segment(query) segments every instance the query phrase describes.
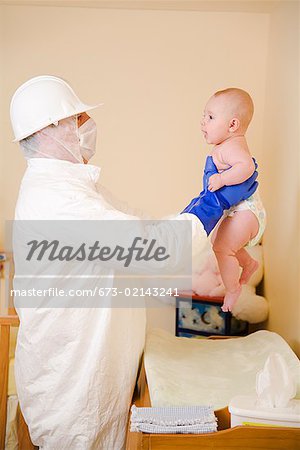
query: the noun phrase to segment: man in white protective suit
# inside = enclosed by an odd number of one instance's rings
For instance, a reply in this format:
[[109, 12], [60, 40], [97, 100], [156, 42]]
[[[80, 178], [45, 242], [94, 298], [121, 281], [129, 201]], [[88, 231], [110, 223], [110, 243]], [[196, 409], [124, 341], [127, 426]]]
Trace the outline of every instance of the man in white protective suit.
[[[40, 297], [35, 305], [23, 298], [21, 303], [15, 302], [20, 321], [15, 360], [15, 375], [20, 407], [28, 427], [33, 444], [44, 450], [124, 450], [129, 408], [144, 343], [145, 329], [145, 309], [129, 307], [110, 308], [84, 307], [68, 307], [52, 291], [53, 308], [45, 297]], [[204, 176], [204, 191], [168, 223], [143, 227], [142, 222], [138, 217], [115, 208], [103, 197], [96, 184], [99, 177], [100, 169], [87, 163], [95, 152], [96, 138], [96, 125], [86, 112], [97, 106], [89, 106], [80, 101], [68, 83], [54, 76], [39, 76], [31, 79], [19, 87], [12, 98], [10, 112], [15, 141], [19, 143], [28, 165], [21, 183], [14, 219], [18, 221], [119, 220], [125, 221], [150, 241], [158, 235], [167, 242], [182, 243], [173, 249], [172, 271], [180, 266], [184, 247], [173, 221], [190, 223], [192, 247], [200, 251], [206, 245], [207, 236], [221, 217], [224, 210], [250, 196], [257, 189], [256, 174], [241, 185], [223, 188], [213, 194], [207, 190]], [[96, 282], [101, 282], [102, 288], [114, 286], [116, 265], [102, 267], [99, 262], [94, 262], [94, 268], [97, 278], [79, 277], [81, 288], [93, 288]], [[22, 272], [16, 257], [16, 275], [13, 288], [18, 287], [18, 273]], [[215, 167], [206, 167], [206, 178], [217, 171]], [[60, 269], [68, 276], [68, 265], [62, 264]], [[18, 242], [14, 241], [14, 254], [19, 252]], [[160, 267], [169, 265], [166, 259]], [[38, 234], [43, 237], [40, 225]], [[33, 274], [38, 278], [38, 268]], [[106, 298], [107, 306], [111, 298]]]

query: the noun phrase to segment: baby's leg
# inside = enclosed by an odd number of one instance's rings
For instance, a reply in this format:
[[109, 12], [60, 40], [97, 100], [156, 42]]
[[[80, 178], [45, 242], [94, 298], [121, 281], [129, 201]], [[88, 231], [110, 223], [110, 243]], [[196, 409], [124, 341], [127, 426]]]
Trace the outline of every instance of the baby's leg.
[[240, 279], [240, 284], [246, 284], [249, 280], [254, 272], [258, 269], [259, 263], [249, 255], [249, 253], [243, 248], [236, 253], [236, 256], [239, 262], [239, 265], [243, 268], [242, 273]]
[[[237, 300], [241, 291], [241, 286], [239, 280], [239, 261], [236, 254], [258, 233], [258, 222], [254, 214], [250, 210], [244, 211], [236, 211], [232, 217], [226, 217], [221, 223], [214, 238], [213, 247], [218, 263], [221, 275], [226, 291], [222, 311], [231, 311], [234, 304]], [[243, 252], [239, 255], [242, 259], [246, 257]]]

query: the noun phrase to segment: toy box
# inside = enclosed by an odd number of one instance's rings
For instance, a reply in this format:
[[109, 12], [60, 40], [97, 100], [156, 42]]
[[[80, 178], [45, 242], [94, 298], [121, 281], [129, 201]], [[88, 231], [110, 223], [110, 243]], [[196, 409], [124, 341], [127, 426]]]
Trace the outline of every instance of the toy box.
[[176, 336], [183, 337], [197, 337], [213, 335], [224, 335], [228, 336], [235, 335], [248, 335], [248, 322], [242, 321], [237, 319], [229, 312], [224, 312], [220, 309], [223, 303], [223, 297], [205, 297], [196, 295], [192, 293], [181, 293], [176, 299]]

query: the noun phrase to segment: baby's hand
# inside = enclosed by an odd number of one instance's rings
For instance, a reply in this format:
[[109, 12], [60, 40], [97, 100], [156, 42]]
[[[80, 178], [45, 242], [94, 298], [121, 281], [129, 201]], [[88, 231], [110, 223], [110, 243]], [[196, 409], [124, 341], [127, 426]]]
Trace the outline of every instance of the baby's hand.
[[208, 190], [212, 192], [213, 192], [219, 189], [225, 185], [222, 183], [222, 179], [221, 174], [216, 174], [218, 173], [214, 174], [209, 178], [208, 186]]

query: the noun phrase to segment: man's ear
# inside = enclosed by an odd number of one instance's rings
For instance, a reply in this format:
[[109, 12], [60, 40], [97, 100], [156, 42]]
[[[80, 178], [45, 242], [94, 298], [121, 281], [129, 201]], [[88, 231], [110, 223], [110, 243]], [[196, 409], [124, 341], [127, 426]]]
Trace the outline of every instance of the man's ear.
[[229, 127], [229, 132], [233, 133], [233, 132], [237, 131], [240, 126], [240, 122], [238, 118], [234, 118], [230, 120]]

